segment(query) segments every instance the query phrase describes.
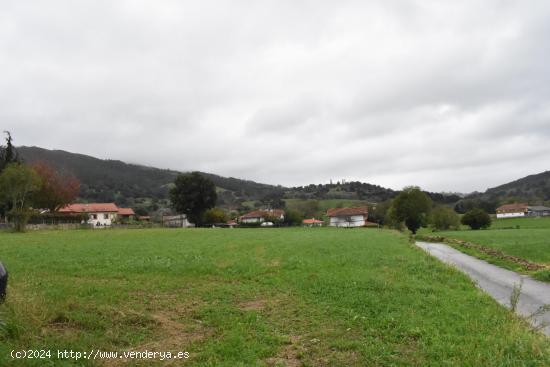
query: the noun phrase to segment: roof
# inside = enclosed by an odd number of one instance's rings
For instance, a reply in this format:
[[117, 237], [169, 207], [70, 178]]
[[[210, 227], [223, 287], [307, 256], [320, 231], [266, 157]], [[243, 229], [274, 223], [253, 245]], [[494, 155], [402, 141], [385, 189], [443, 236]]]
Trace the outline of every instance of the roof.
[[550, 211], [550, 207], [542, 206], [530, 206], [528, 207], [530, 210], [537, 211]]
[[98, 212], [118, 212], [119, 208], [113, 203], [85, 203], [87, 204], [80, 203], [75, 204], [71, 204], [67, 205], [59, 210], [59, 212], [64, 213], [88, 213], [93, 212], [91, 213]]
[[368, 208], [367, 206], [363, 206], [361, 207], [339, 208], [332, 208], [327, 210], [327, 216], [330, 217], [344, 216], [359, 215], [367, 215], [368, 213]]
[[284, 210], [278, 209], [274, 209], [270, 210], [257, 210], [247, 213], [240, 217], [242, 219], [261, 218], [267, 215], [268, 216], [273, 216], [277, 217], [284, 216], [285, 213]]
[[497, 208], [496, 210], [499, 211], [523, 211], [527, 210], [528, 206], [528, 204], [526, 203], [512, 203], [514, 204], [509, 204], [503, 205]]
[[135, 213], [132, 208], [118, 208], [118, 214], [121, 215], [129, 215], [127, 216], [135, 215]]
[[325, 223], [321, 220], [318, 220], [314, 218], [310, 218], [312, 219], [305, 219], [301, 222], [304, 224], [312, 224]]
[[225, 223], [228, 225], [238, 225], [237, 221], [234, 220], [230, 220]]

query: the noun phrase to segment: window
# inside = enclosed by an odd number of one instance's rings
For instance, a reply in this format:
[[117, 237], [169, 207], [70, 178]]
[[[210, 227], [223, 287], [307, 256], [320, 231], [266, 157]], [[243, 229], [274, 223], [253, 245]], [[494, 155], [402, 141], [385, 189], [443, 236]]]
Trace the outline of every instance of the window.
[[104, 214], [104, 219], [109, 219], [109, 214]]
[[91, 217], [92, 219], [96, 220], [97, 218], [97, 214], [92, 214]]

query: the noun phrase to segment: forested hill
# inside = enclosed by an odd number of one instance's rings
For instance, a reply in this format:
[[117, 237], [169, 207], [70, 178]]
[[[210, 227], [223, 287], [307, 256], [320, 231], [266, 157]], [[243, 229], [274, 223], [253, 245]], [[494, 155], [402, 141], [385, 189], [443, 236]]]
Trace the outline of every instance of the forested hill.
[[[26, 163], [44, 161], [61, 170], [74, 175], [81, 181], [81, 190], [80, 197], [83, 201], [114, 202], [120, 205], [146, 207], [150, 209], [167, 205], [168, 192], [178, 172], [173, 170], [162, 169], [127, 163], [117, 160], [104, 160], [85, 155], [58, 150], [49, 150], [37, 147], [19, 147], [18, 152]], [[272, 201], [277, 198], [294, 199], [308, 199], [323, 200], [327, 199], [358, 200], [373, 202], [381, 202], [392, 198], [399, 192], [380, 186], [356, 181], [319, 184], [289, 188], [261, 183], [229, 177], [229, 178], [209, 173], [202, 173], [214, 182], [218, 189], [219, 205], [234, 209], [242, 208], [243, 202], [257, 201], [267, 198]], [[459, 200], [459, 196], [451, 194], [428, 193], [435, 202], [451, 204]]]
[[503, 185], [488, 189], [483, 195], [484, 196], [490, 199], [494, 198], [505, 199], [516, 199], [533, 203], [533, 204], [544, 201], [550, 201], [550, 171], [545, 171], [545, 172], [528, 176]]
[[[37, 147], [18, 147], [18, 152], [26, 163], [32, 163], [38, 161], [44, 161], [61, 170], [74, 175], [81, 181], [81, 189], [80, 198], [86, 201], [109, 202], [113, 201], [120, 205], [132, 205], [137, 198], [146, 198], [156, 201], [162, 201], [167, 199], [170, 186], [179, 172], [171, 170], [162, 169], [127, 163], [117, 160], [104, 160], [85, 155], [58, 150], [49, 150]], [[202, 173], [213, 181], [219, 189], [222, 200], [232, 201], [247, 200], [254, 200], [275, 191], [283, 190], [276, 186], [257, 183], [252, 181], [223, 177], [208, 173]]]

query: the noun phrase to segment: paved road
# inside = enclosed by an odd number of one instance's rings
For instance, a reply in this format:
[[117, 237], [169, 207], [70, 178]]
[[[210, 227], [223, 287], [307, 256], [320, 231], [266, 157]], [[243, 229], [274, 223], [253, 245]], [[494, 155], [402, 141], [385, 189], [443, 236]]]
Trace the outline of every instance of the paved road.
[[[436, 243], [417, 242], [416, 245], [442, 261], [456, 267], [472, 278], [477, 284], [482, 289], [490, 295], [498, 302], [506, 307], [510, 308], [510, 296], [515, 285], [520, 283], [523, 278], [523, 284], [520, 298], [517, 309], [517, 313], [523, 316], [527, 316], [538, 310], [541, 306], [550, 304], [550, 284], [534, 280], [527, 276], [510, 271], [488, 263], [484, 261], [465, 254], [447, 245]], [[536, 326], [548, 325], [541, 330], [550, 337], [550, 311], [530, 321]]]

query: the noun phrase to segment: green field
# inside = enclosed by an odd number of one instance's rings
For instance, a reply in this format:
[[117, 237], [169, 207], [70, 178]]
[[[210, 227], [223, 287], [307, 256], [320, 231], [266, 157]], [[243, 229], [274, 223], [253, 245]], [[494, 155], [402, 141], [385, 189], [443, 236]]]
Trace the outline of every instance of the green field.
[[490, 230], [481, 230], [475, 231], [469, 230], [437, 232], [437, 235], [461, 239], [476, 243], [482, 245], [498, 249], [507, 254], [515, 256], [538, 263], [550, 265], [550, 218], [516, 218], [512, 219], [506, 219], [494, 220]]
[[0, 307], [0, 366], [119, 365], [151, 365], [151, 360], [124, 364], [119, 361], [67, 360], [11, 360], [9, 351], [22, 348], [84, 351], [99, 349], [106, 351], [188, 351], [191, 358], [171, 365], [200, 366], [544, 366], [550, 365], [550, 341], [529, 329], [526, 324], [478, 290], [464, 275], [440, 263], [410, 244], [405, 237], [395, 232], [375, 229], [293, 229], [88, 230], [48, 231], [20, 234], [0, 233], [0, 253], [11, 274], [8, 302]]

